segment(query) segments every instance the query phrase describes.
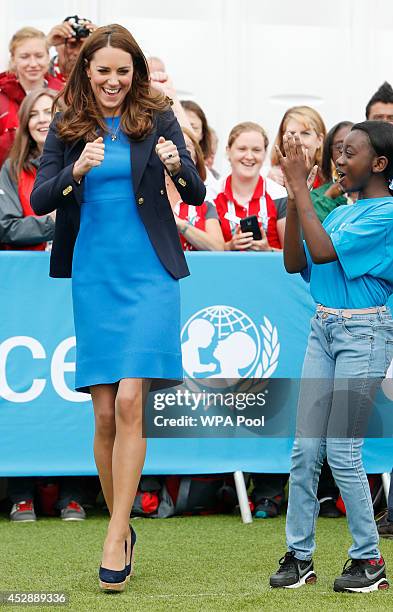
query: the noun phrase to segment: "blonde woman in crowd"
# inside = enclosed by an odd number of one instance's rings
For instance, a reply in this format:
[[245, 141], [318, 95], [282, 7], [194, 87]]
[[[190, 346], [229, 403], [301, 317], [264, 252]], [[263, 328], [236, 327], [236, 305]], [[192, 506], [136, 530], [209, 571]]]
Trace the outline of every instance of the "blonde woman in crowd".
[[7, 157], [15, 137], [15, 132], [19, 124], [18, 114], [19, 106], [28, 92], [46, 87], [59, 91], [62, 87], [62, 83], [54, 77], [48, 74], [49, 62], [49, 47], [44, 33], [32, 27], [24, 27], [13, 35], [9, 44], [10, 60], [9, 70], [0, 74], [0, 167]]
[[[286, 208], [286, 191], [282, 188], [281, 193], [277, 194], [277, 185], [269, 179], [264, 179], [260, 174], [269, 142], [267, 135], [262, 126], [253, 122], [244, 122], [235, 126], [230, 132], [227, 147], [227, 154], [231, 169], [231, 173], [226, 180], [222, 192], [216, 197], [215, 202], [225, 241], [225, 250], [235, 251], [240, 250], [267, 251], [282, 250], [284, 237]], [[240, 220], [253, 214], [257, 217], [262, 237], [259, 241], [253, 239], [253, 234], [249, 232], [243, 233], [240, 226]]]
[[319, 113], [314, 109], [308, 106], [295, 106], [287, 110], [282, 119], [274, 145], [272, 149], [271, 160], [272, 167], [268, 176], [281, 185], [284, 185], [284, 180], [283, 173], [280, 167], [276, 150], [276, 146], [283, 151], [283, 139], [284, 135], [291, 135], [298, 134], [301, 142], [305, 149], [307, 150], [311, 166], [318, 165], [318, 171], [313, 186], [315, 188], [319, 187], [324, 181], [321, 171], [323, 146], [326, 135], [326, 128], [323, 120]]

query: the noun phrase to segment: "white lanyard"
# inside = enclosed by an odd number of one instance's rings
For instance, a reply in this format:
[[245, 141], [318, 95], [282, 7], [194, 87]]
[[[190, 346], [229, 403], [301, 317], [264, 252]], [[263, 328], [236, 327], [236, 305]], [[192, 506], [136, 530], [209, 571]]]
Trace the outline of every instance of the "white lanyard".
[[[266, 191], [266, 183], [267, 182], [263, 181], [263, 191], [259, 201], [259, 211], [257, 215], [258, 221], [261, 223], [264, 230], [267, 231], [268, 223], [269, 220], [267, 208]], [[234, 202], [229, 200], [227, 205], [228, 209], [224, 216], [225, 219], [229, 221], [231, 232], [233, 236], [237, 228], [240, 224], [240, 218], [236, 214], [236, 210]], [[248, 215], [249, 202], [246, 208], [247, 212], [247, 217]]]

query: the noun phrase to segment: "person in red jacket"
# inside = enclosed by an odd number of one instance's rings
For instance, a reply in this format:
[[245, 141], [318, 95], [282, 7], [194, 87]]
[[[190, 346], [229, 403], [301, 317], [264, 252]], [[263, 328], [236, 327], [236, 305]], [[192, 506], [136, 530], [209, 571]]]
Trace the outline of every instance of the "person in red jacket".
[[46, 242], [53, 239], [54, 231], [54, 213], [42, 216], [37, 216], [32, 209], [30, 203], [30, 197], [34, 183], [40, 158], [51, 120], [51, 110], [55, 95], [54, 91], [47, 88], [42, 88], [28, 94], [22, 102], [19, 112], [19, 124], [9, 158], [5, 161], [0, 171], [0, 250], [45, 250]]
[[18, 117], [18, 112], [20, 105], [28, 92], [44, 87], [59, 90], [64, 86], [60, 80], [48, 74], [49, 60], [49, 49], [44, 32], [31, 27], [26, 27], [17, 31], [12, 37], [9, 45], [10, 57], [10, 70], [0, 73], [0, 168], [8, 155], [15, 137], [15, 132], [19, 124]]
[[[227, 154], [232, 170], [231, 175], [226, 180], [223, 191], [216, 196], [215, 203], [225, 241], [225, 249], [230, 251], [239, 250], [266, 251], [282, 250], [285, 226], [286, 206], [287, 197], [286, 190], [269, 179], [264, 179], [260, 174], [265, 157], [268, 144], [268, 139], [263, 127], [250, 121], [236, 125], [229, 134], [227, 149]], [[262, 240], [253, 240], [252, 232], [242, 233], [240, 226], [240, 219], [253, 215], [257, 216], [262, 236]]]

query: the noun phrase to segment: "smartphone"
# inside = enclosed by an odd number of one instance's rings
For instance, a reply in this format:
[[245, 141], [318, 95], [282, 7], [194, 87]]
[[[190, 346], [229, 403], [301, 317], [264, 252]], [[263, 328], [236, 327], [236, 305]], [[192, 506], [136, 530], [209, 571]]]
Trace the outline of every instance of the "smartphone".
[[258, 220], [256, 215], [251, 215], [240, 220], [240, 225], [242, 233], [249, 232], [253, 232], [253, 240], [262, 240], [262, 236], [259, 225]]

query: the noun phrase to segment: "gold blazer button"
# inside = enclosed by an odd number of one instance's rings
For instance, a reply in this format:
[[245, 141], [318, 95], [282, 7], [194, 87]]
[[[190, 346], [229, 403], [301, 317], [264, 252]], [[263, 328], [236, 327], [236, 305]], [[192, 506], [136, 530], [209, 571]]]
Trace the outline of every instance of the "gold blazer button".
[[178, 183], [183, 187], [185, 187], [187, 183], [186, 182], [183, 178], [180, 177], [178, 180]]
[[67, 196], [70, 192], [72, 192], [73, 189], [71, 185], [67, 186], [62, 192], [63, 196]]
[[141, 205], [143, 205], [144, 201], [144, 198], [142, 197], [141, 196], [138, 200], [138, 204]]
[[164, 195], [164, 191], [162, 188], [160, 191], [161, 196], [162, 195]]

